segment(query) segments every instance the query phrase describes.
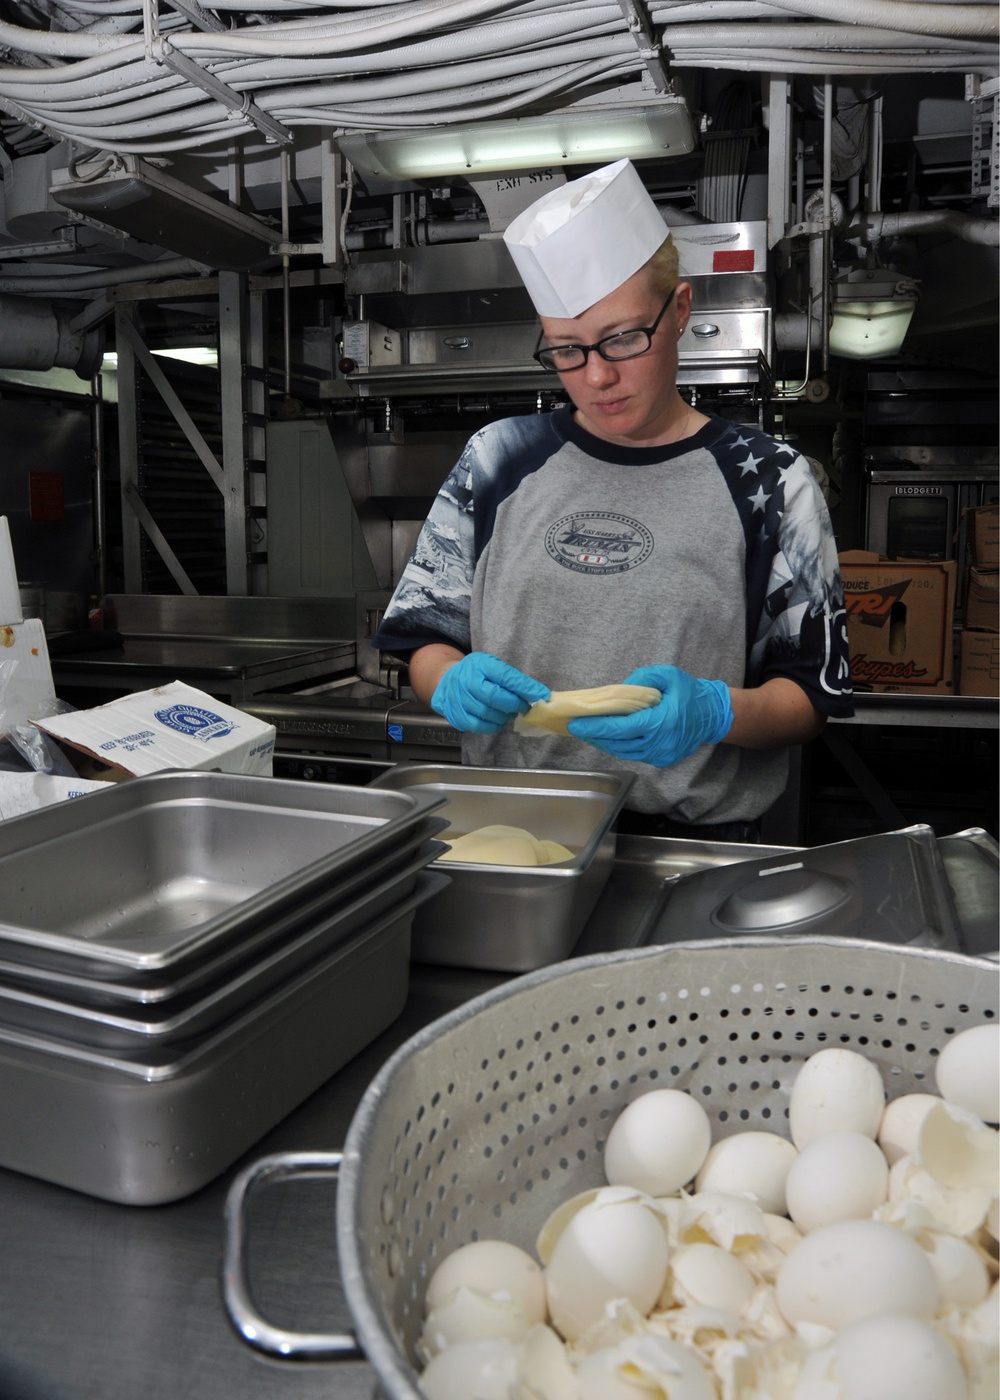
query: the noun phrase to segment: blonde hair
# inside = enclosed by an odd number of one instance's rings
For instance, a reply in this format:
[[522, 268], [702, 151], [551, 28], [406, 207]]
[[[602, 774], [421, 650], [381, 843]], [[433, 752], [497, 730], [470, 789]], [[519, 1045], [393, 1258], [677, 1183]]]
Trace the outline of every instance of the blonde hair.
[[666, 297], [679, 280], [679, 260], [677, 248], [670, 232], [645, 265], [652, 270], [654, 290], [661, 296]]

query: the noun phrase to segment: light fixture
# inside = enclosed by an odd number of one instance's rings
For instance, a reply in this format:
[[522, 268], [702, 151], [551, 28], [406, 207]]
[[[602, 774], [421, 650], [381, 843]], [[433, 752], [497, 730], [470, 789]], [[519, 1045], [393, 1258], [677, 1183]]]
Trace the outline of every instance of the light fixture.
[[695, 149], [696, 134], [690, 113], [683, 97], [668, 95], [646, 106], [596, 108], [462, 126], [429, 128], [407, 132], [363, 133], [337, 138], [341, 152], [360, 173], [383, 179], [414, 179], [538, 169], [569, 164], [602, 164], [623, 158], [636, 159], [686, 155]]
[[917, 287], [911, 280], [899, 277], [890, 270], [855, 269], [833, 283], [832, 319], [829, 336], [830, 354], [853, 359], [868, 359], [889, 356], [900, 352], [917, 302]]
[[[151, 353], [159, 357], [170, 358], [198, 365], [213, 367], [218, 366], [218, 352], [215, 347], [205, 346], [194, 346], [190, 347], [152, 349]], [[117, 371], [118, 358], [115, 352], [104, 353], [102, 364], [104, 370]]]

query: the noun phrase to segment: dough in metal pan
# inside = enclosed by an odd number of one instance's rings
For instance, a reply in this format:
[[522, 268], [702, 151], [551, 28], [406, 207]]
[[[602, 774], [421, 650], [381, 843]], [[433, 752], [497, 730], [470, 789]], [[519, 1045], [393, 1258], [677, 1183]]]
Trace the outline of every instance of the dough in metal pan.
[[525, 715], [516, 717], [514, 732], [530, 736], [540, 737], [539, 731], [547, 731], [562, 735], [570, 735], [566, 724], [573, 718], [591, 715], [617, 715], [630, 714], [657, 705], [662, 698], [661, 691], [651, 687], [621, 684], [600, 687], [551, 692], [550, 700], [535, 703]]
[[452, 838], [447, 832], [440, 838], [448, 843], [449, 849], [438, 857], [439, 861], [460, 861], [478, 864], [533, 866], [555, 863], [573, 859], [575, 853], [562, 844], [551, 840], [538, 840], [526, 829], [495, 823]]

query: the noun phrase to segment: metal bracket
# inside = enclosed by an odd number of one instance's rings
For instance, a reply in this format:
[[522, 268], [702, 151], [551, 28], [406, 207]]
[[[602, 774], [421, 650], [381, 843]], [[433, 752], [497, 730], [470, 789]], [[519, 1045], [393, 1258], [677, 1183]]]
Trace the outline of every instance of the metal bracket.
[[618, 4], [626, 20], [628, 28], [650, 73], [656, 93], [664, 93], [671, 90], [671, 81], [661, 56], [662, 50], [645, 0], [618, 0]]
[[205, 11], [196, 0], [167, 0], [171, 8], [182, 14], [198, 29], [203, 32], [224, 33], [228, 31], [225, 25], [213, 15]]
[[190, 58], [180, 52], [165, 38], [158, 36], [151, 41], [151, 56], [153, 60], [167, 67], [199, 88], [237, 116], [245, 119], [261, 132], [268, 143], [292, 144], [295, 136], [289, 128], [266, 113], [246, 94], [241, 95]]

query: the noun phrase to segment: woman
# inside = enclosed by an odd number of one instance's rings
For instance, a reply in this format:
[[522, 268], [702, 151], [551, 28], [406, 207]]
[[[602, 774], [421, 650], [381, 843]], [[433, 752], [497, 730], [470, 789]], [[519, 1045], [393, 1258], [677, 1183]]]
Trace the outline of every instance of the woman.
[[[550, 192], [516, 219], [504, 236], [540, 316], [543, 342], [535, 358], [558, 373], [571, 404], [549, 415], [499, 420], [474, 435], [437, 497], [375, 640], [377, 647], [408, 658], [413, 691], [463, 733], [463, 761], [474, 765], [625, 769], [636, 774], [628, 801], [649, 830], [704, 839], [753, 839], [755, 823], [781, 793], [787, 779], [787, 747], [815, 737], [828, 716], [852, 713], [847, 645], [835, 543], [825, 504], [805, 458], [765, 434], [692, 409], [677, 391], [678, 343], [692, 311], [692, 286], [679, 279], [674, 245], [632, 166], [623, 161]], [[632, 715], [579, 718], [569, 724], [570, 736], [526, 737], [510, 730], [511, 721], [552, 691], [614, 683], [650, 686], [661, 692], [660, 704]]]

